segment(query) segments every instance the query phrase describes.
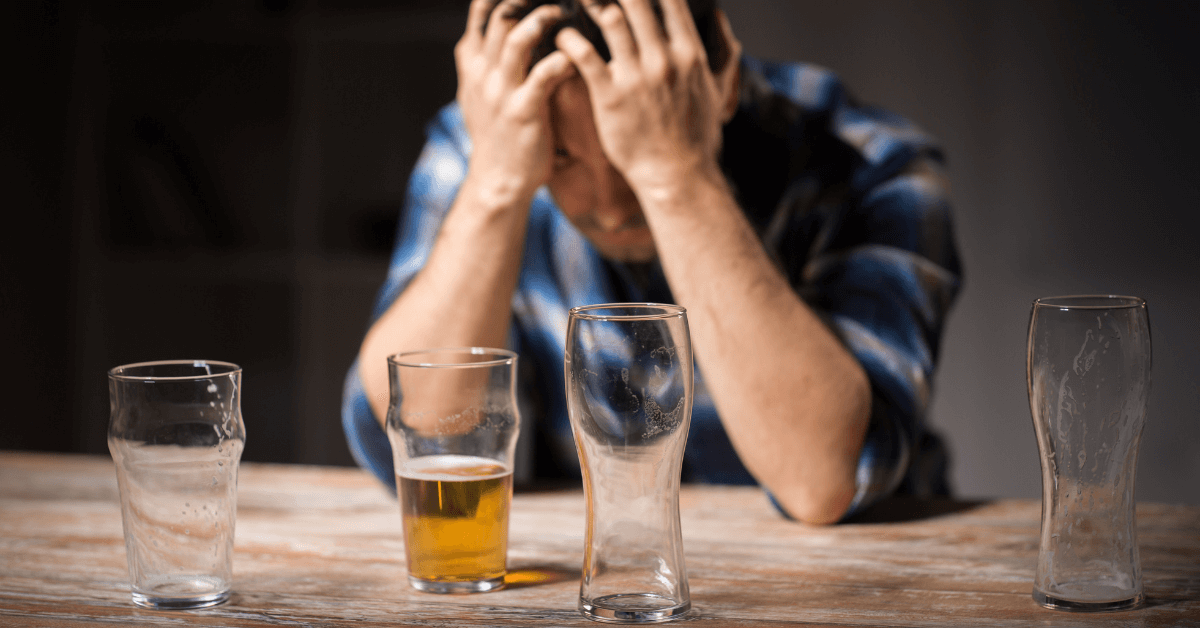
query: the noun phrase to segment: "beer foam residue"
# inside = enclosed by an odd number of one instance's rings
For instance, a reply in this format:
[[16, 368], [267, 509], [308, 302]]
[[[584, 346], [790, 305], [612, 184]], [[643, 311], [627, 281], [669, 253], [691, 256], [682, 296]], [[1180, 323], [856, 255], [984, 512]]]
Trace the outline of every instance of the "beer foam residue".
[[679, 424], [683, 416], [685, 400], [681, 397], [671, 410], [665, 412], [652, 398], [646, 397], [646, 429], [643, 437], [651, 437], [665, 431], [674, 430]]
[[512, 469], [497, 460], [476, 456], [449, 454], [424, 456], [408, 460], [403, 467], [397, 470], [397, 475], [407, 478], [437, 481], [456, 481], [489, 479], [502, 477], [512, 473]]

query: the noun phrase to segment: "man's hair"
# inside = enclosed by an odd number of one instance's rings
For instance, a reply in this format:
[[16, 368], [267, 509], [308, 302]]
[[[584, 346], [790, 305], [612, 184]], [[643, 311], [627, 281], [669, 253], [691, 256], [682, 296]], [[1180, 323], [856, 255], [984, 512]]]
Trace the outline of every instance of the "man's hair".
[[[611, 4], [615, 0], [521, 0], [510, 3], [507, 17], [521, 19], [540, 5], [557, 4], [563, 8], [563, 19], [551, 28], [535, 48], [531, 58], [531, 66], [555, 50], [555, 36], [564, 27], [573, 27], [590, 41], [605, 61], [611, 60], [610, 52], [599, 28], [589, 15], [583, 5], [584, 2], [596, 2], [602, 5]], [[729, 43], [725, 39], [717, 14], [717, 0], [687, 0], [707, 57], [710, 69], [715, 73], [724, 68], [730, 57]], [[661, 7], [658, 0], [650, 0], [661, 25], [663, 20]], [[502, 1], [495, 0], [493, 8]]]

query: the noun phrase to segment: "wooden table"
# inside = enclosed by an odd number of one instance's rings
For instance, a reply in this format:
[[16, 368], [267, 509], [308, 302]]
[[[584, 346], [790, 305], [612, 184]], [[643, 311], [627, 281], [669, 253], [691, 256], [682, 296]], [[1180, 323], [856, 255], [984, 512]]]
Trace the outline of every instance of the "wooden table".
[[[581, 491], [518, 493], [513, 506], [507, 589], [487, 594], [446, 596], [417, 592], [407, 585], [398, 509], [395, 500], [362, 470], [244, 463], [240, 477], [233, 600], [223, 606], [199, 611], [158, 612], [133, 607], [130, 598], [115, 475], [108, 457], [0, 452], [0, 626], [505, 626], [510, 625], [599, 626], [576, 612], [585, 504]], [[1032, 603], [1030, 592], [1037, 551], [1039, 504], [1031, 499], [976, 502], [893, 500], [874, 510], [870, 518], [830, 527], [812, 527], [782, 520], [756, 488], [688, 486], [681, 495], [683, 531], [694, 611], [681, 623], [720, 626], [758, 626], [789, 623], [846, 626], [1200, 626], [1200, 507], [1139, 504], [1139, 535], [1148, 605], [1135, 611], [1084, 615], [1045, 610]]]

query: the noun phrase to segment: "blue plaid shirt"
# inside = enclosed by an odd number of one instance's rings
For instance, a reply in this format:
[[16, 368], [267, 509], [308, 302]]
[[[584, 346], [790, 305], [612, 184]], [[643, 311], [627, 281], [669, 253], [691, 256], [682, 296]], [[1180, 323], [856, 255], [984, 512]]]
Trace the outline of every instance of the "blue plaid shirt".
[[[835, 75], [815, 66], [765, 62], [745, 57], [738, 112], [725, 127], [722, 164], [746, 215], [795, 291], [825, 320], [867, 371], [873, 390], [873, 410], [857, 471], [857, 491], [851, 513], [890, 493], [946, 494], [944, 448], [924, 424], [943, 322], [961, 281], [941, 151], [923, 131], [891, 113], [855, 105]], [[624, 264], [604, 260], [561, 213], [544, 187], [532, 201], [522, 267], [514, 297], [510, 344], [520, 355], [522, 370], [519, 380], [525, 426], [539, 432], [538, 468], [569, 476], [579, 473], [566, 407], [563, 364], [568, 309], [577, 305], [629, 301], [674, 303], [659, 264]], [[457, 103], [445, 106], [427, 128], [428, 139], [410, 180], [388, 277], [379, 294], [373, 317], [379, 318], [427, 261], [442, 222], [465, 175], [471, 145]], [[697, 369], [692, 421], [684, 459], [683, 481], [743, 484], [755, 483], [733, 449]], [[394, 488], [390, 445], [367, 403], [355, 363], [346, 377], [342, 421], [355, 460]]]

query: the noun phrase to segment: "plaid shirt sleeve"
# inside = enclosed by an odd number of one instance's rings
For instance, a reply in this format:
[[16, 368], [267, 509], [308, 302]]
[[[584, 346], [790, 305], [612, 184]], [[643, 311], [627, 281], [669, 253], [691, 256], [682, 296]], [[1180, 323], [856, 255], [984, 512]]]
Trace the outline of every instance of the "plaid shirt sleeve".
[[[819, 144], [831, 157], [818, 156], [791, 177], [778, 203], [762, 217], [765, 246], [778, 258], [794, 289], [824, 319], [866, 370], [873, 393], [872, 414], [857, 471], [857, 491], [849, 515], [898, 490], [918, 494], [945, 494], [945, 455], [939, 440], [924, 426], [944, 320], [960, 285], [960, 264], [953, 237], [948, 184], [943, 171], [943, 155], [930, 137], [905, 120], [890, 113], [854, 105], [835, 75], [815, 66], [764, 63], [748, 60], [750, 75], [762, 83], [750, 93], [784, 94], [800, 111], [789, 116], [793, 144]], [[742, 96], [753, 105], [762, 98]]]
[[805, 280], [821, 293], [819, 299], [836, 331], [869, 375], [873, 393], [872, 415], [857, 471], [857, 491], [851, 514], [906, 484], [904, 493], [945, 494], [945, 460], [939, 440], [935, 451], [928, 451], [929, 436], [925, 424], [942, 325], [959, 283], [958, 261], [950, 237], [948, 204], [937, 165], [930, 157], [920, 157], [863, 196], [863, 202], [847, 217], [857, 225], [843, 228], [862, 232], [854, 245], [821, 251], [813, 256], [804, 269]]
[[[386, 280], [379, 292], [372, 315], [372, 321], [380, 317], [397, 298], [428, 259], [444, 216], [450, 209], [466, 171], [469, 141], [461, 121], [461, 112], [455, 103], [444, 107], [427, 128], [428, 139], [410, 177], [399, 229]], [[394, 490], [395, 482], [391, 449], [384, 432], [369, 406], [359, 375], [359, 365], [356, 361], [349, 371], [344, 382], [342, 413], [343, 428], [353, 457], [358, 464], [369, 471]]]

